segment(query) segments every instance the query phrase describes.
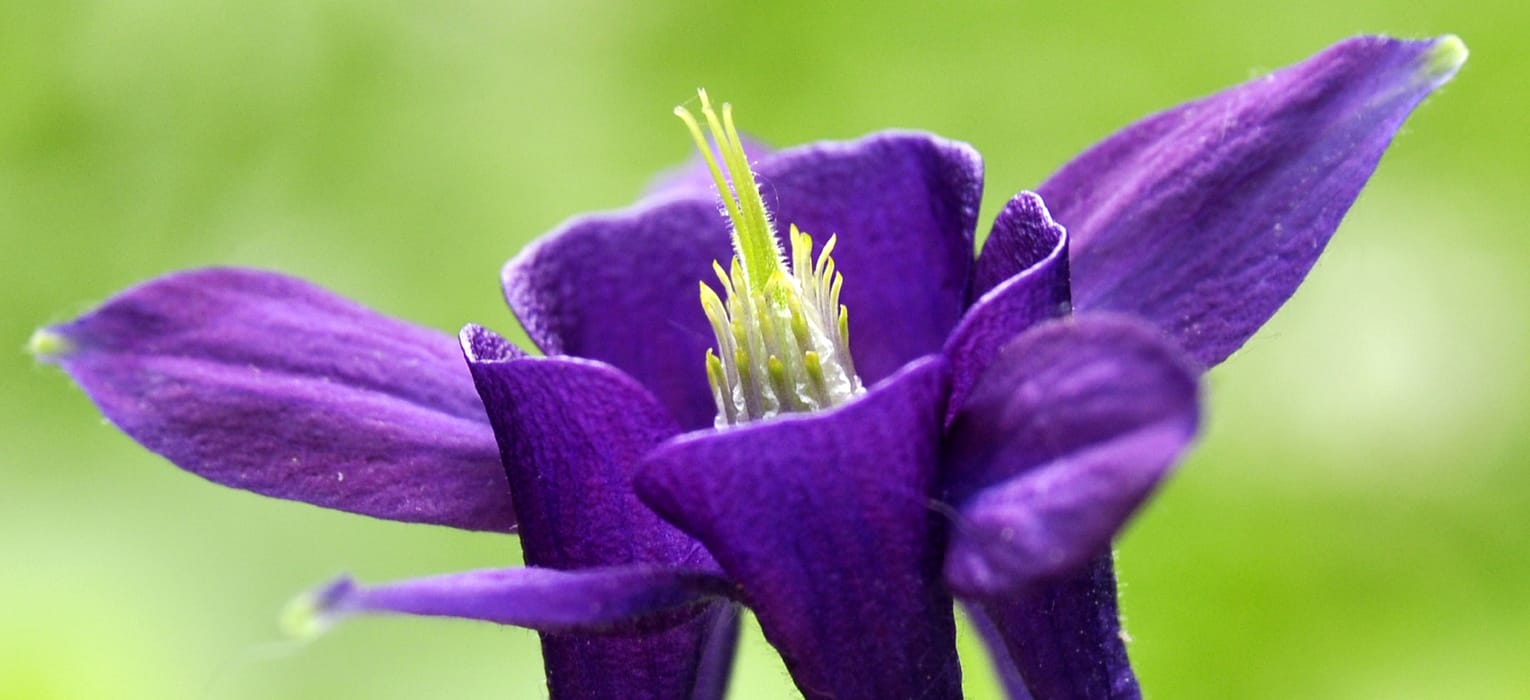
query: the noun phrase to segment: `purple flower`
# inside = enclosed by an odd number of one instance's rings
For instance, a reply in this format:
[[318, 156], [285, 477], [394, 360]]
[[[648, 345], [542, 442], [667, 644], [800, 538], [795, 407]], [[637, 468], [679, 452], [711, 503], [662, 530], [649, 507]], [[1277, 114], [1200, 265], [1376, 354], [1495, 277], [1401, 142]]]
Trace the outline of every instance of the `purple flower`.
[[[33, 351], [66, 370], [118, 427], [176, 464], [220, 484], [382, 518], [520, 533], [528, 568], [472, 572], [370, 587], [340, 579], [307, 597], [296, 621], [320, 626], [354, 613], [401, 613], [482, 619], [540, 630], [552, 697], [716, 698], [725, 690], [740, 604], [750, 607], [808, 698], [959, 697], [952, 599], [968, 606], [1017, 698], [1119, 698], [1139, 695], [1119, 629], [1109, 542], [1193, 440], [1198, 418], [1198, 373], [1229, 356], [1297, 289], [1407, 114], [1465, 61], [1457, 38], [1413, 42], [1370, 37], [1347, 40], [1294, 67], [1142, 120], [1080, 155], [1038, 188], [1008, 202], [976, 260], [972, 253], [983, 166], [971, 147], [922, 133], [892, 132], [744, 158], [730, 121], [714, 128], [732, 185], [716, 169], [679, 172], [631, 209], [575, 219], [521, 253], [504, 268], [505, 296], [544, 356], [532, 357], [476, 325], [452, 338], [377, 314], [304, 282], [255, 270], [213, 269], [174, 274], [128, 290], [77, 320], [38, 331]], [[773, 230], [770, 220], [837, 237], [833, 256], [799, 257], [808, 240]], [[739, 270], [718, 270], [723, 291], [698, 304], [696, 285], [737, 250]], [[780, 262], [772, 231], [793, 246], [794, 266]], [[718, 189], [731, 216], [718, 216]]]

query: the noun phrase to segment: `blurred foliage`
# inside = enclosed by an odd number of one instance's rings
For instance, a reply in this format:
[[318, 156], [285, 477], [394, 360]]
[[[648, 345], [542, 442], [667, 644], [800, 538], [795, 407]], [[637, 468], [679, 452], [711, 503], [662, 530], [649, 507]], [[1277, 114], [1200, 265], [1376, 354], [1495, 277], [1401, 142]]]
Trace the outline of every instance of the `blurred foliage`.
[[[1353, 32], [1463, 36], [1474, 55], [1458, 79], [1411, 120], [1306, 287], [1246, 349], [1210, 376], [1210, 420], [1200, 448], [1119, 544], [1131, 649], [1149, 693], [1160, 698], [1518, 698], [1530, 693], [1522, 656], [1530, 638], [1530, 478], [1525, 459], [1530, 393], [1526, 212], [1530, 56], [1521, 43], [1530, 15], [1522, 2], [1139, 3], [1135, 4], [881, 3], [874, 10], [816, 3], [408, 2], [381, 0], [153, 1], [0, 0], [0, 335], [15, 343], [2, 371], [0, 486], [0, 698], [298, 698], [533, 697], [543, 692], [534, 634], [479, 624], [397, 619], [360, 621], [302, 648], [280, 643], [273, 621], [288, 596], [343, 569], [370, 580], [512, 564], [519, 556], [513, 539], [372, 521], [216, 488], [172, 468], [109, 428], [59, 372], [36, 366], [20, 349], [34, 326], [69, 317], [130, 283], [184, 266], [244, 264], [297, 273], [390, 313], [450, 331], [471, 320], [514, 331], [496, 288], [499, 265], [529, 240], [571, 214], [626, 205], [654, 172], [686, 157], [689, 143], [668, 110], [702, 84], [737, 104], [747, 130], [781, 145], [902, 126], [972, 142], [988, 159], [987, 220], [1012, 192], [1035, 184], [1070, 155], [1134, 118], [1300, 59]], [[763, 642], [752, 636], [735, 680], [735, 697], [789, 697], [791, 685]], [[969, 670], [973, 697], [997, 696], [983, 665]]]

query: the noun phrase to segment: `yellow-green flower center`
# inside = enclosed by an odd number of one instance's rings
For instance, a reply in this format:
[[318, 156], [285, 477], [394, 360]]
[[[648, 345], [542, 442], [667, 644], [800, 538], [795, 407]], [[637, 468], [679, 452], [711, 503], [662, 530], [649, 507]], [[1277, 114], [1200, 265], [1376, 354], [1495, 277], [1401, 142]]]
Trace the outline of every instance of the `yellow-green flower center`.
[[712, 326], [716, 343], [706, 354], [706, 371], [718, 412], [718, 426], [759, 419], [785, 412], [813, 411], [841, 403], [864, 391], [849, 354], [848, 310], [839, 302], [843, 279], [830, 256], [837, 240], [832, 236], [814, 259], [811, 236], [790, 226], [790, 267], [778, 241], [732, 118], [731, 105], [724, 103], [720, 119], [704, 90], [699, 91], [701, 112], [717, 150], [715, 156], [700, 122], [683, 106], [674, 110], [688, 128], [706, 162], [731, 223], [735, 255], [728, 269], [713, 262], [722, 295], [702, 281], [700, 288], [702, 306]]

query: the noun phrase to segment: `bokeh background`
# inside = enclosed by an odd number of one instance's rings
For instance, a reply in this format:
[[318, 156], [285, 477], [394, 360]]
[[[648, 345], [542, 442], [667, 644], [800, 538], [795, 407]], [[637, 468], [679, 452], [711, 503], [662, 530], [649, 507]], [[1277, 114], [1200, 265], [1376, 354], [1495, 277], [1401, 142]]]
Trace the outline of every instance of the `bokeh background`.
[[[35, 364], [23, 347], [35, 326], [68, 318], [128, 284], [178, 268], [243, 264], [297, 273], [382, 310], [451, 332], [470, 320], [516, 333], [495, 282], [502, 261], [568, 215], [626, 205], [656, 171], [687, 158], [691, 144], [668, 110], [702, 84], [737, 104], [747, 130], [778, 146], [908, 126], [974, 143], [988, 160], [984, 229], [1004, 198], [1038, 182], [1075, 152], [1133, 119], [1300, 59], [1351, 33], [1461, 34], [1474, 54], [1456, 81], [1414, 115], [1305, 287], [1252, 343], [1209, 377], [1209, 419], [1201, 446], [1118, 544], [1131, 649], [1147, 691], [1155, 698], [1530, 698], [1530, 513], [1527, 222], [1530, 5], [1510, 0], [1071, 3], [879, 3], [873, 8], [804, 3], [400, 2], [385, 0], [0, 1], [0, 333], [0, 373], [0, 698], [521, 698], [544, 694], [534, 634], [475, 623], [400, 619], [356, 621], [304, 647], [281, 641], [275, 616], [290, 595], [345, 569], [369, 581], [514, 563], [514, 539], [362, 519], [217, 488], [173, 468], [109, 428], [59, 371]], [[735, 698], [792, 697], [791, 684], [762, 641], [750, 636], [733, 685]], [[998, 697], [980, 653], [969, 642], [971, 696]]]

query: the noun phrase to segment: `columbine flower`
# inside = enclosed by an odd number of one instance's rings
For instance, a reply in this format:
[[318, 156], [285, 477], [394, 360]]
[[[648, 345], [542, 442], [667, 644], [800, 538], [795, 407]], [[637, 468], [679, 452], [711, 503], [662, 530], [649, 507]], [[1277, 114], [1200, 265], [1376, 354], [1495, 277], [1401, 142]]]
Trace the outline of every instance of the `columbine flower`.
[[748, 158], [727, 110], [701, 109], [719, 154], [683, 109], [708, 167], [675, 177], [633, 209], [573, 220], [511, 261], [504, 271], [506, 298], [545, 357], [530, 357], [487, 330], [469, 325], [457, 340], [382, 316], [311, 285], [267, 272], [218, 269], [175, 274], [126, 291], [84, 317], [34, 335], [33, 352], [62, 366], [121, 429], [180, 466], [221, 484], [383, 518], [521, 533], [528, 569], [472, 572], [366, 588], [343, 578], [307, 597], [294, 620], [310, 627], [366, 612], [461, 616], [540, 629], [553, 697], [713, 698], [724, 692], [740, 602], [753, 610], [805, 695], [816, 698], [956, 697], [960, 690], [952, 614], [953, 595], [967, 603], [1017, 698], [1132, 697], [1138, 694], [1119, 629], [1109, 542], [1192, 440], [1197, 421], [1197, 374], [1231, 354], [1296, 290], [1406, 115], [1465, 60], [1457, 38], [1425, 41], [1355, 38], [1275, 74], [1142, 120], [1101, 143], [1004, 208], [976, 261], [971, 250], [982, 181], [980, 157], [968, 146], [919, 133], [891, 132]]

